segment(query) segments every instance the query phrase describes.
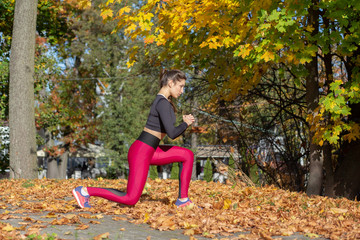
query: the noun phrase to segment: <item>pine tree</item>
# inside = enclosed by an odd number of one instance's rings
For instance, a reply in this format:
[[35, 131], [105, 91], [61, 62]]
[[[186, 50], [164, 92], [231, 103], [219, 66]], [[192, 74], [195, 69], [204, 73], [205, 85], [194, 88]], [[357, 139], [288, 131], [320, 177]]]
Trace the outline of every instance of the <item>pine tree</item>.
[[152, 165], [150, 167], [150, 178], [154, 180], [154, 179], [158, 178], [158, 174], [157, 167], [158, 166]]
[[179, 177], [179, 163], [175, 162], [177, 163], [173, 163], [172, 166], [170, 179], [178, 179]]
[[234, 159], [232, 155], [230, 155], [229, 161], [229, 165], [228, 163], [229, 167], [230, 167], [234, 169], [235, 167], [235, 163]]
[[204, 180], [206, 180], [208, 182], [212, 181], [213, 175], [212, 163], [211, 163], [210, 159], [207, 159], [204, 169]]

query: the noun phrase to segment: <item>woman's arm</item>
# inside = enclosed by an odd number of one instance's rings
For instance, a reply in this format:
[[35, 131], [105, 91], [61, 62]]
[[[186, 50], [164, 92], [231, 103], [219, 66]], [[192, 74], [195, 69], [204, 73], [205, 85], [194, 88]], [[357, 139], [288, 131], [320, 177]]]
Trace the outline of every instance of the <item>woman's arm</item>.
[[186, 129], [188, 127], [188, 123], [184, 122], [183, 122], [179, 125], [175, 127], [174, 125], [176, 120], [174, 111], [170, 103], [165, 99], [161, 99], [158, 103], [156, 108], [159, 114], [160, 119], [165, 129], [167, 135], [172, 139], [174, 139], [181, 135]]

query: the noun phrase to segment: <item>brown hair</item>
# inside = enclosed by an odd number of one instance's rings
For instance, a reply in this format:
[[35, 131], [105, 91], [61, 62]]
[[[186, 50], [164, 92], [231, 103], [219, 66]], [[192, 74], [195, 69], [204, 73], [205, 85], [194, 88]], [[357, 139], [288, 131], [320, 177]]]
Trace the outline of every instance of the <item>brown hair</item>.
[[[162, 69], [160, 75], [160, 88], [167, 85], [170, 80], [171, 80], [175, 83], [176, 82], [180, 82], [181, 80], [185, 80], [187, 79], [185, 73], [181, 71], [176, 69], [170, 70]], [[172, 98], [170, 95], [169, 99], [168, 99], [172, 106], [175, 112], [177, 111], [175, 106], [172, 100]]]
[[187, 79], [185, 73], [181, 71], [176, 69], [170, 70], [163, 69], [161, 72], [160, 77], [160, 87], [166, 86], [168, 84], [169, 80], [171, 80], [175, 82], [178, 81], [185, 80]]

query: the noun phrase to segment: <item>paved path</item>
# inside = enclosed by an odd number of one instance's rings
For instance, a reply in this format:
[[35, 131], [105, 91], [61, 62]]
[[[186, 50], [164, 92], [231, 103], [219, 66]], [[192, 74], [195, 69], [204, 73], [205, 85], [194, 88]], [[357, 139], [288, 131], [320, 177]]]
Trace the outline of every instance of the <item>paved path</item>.
[[[27, 222], [26, 218], [32, 219], [32, 225], [47, 226], [41, 229], [40, 234], [56, 235], [58, 239], [83, 240], [94, 239], [95, 237], [100, 235], [104, 237], [103, 239], [120, 240], [188, 240], [192, 238], [183, 234], [183, 230], [167, 231], [160, 231], [152, 229], [148, 224], [134, 224], [124, 220], [113, 220], [111, 215], [103, 215], [103, 218], [99, 219], [88, 219], [80, 217], [82, 223], [91, 226], [84, 230], [77, 230], [80, 224], [60, 225], [53, 225], [49, 223], [55, 219], [60, 219], [70, 214], [57, 214], [49, 219], [49, 212], [35, 213], [13, 214], [18, 217], [5, 220], [0, 220], [0, 222], [10, 223], [13, 227], [21, 227]], [[246, 239], [250, 238], [250, 232], [244, 232], [229, 236], [217, 236], [216, 239]], [[311, 238], [299, 234], [295, 234], [291, 236], [285, 236], [273, 237], [273, 239], [277, 239], [292, 240], [296, 239], [303, 240]], [[206, 240], [210, 239], [202, 236], [193, 236], [198, 240]], [[93, 224], [89, 221], [96, 221], [100, 224]], [[2, 209], [0, 213], [5, 213]], [[21, 232], [25, 235], [25, 230]], [[78, 212], [73, 215], [79, 215]], [[38, 223], [34, 223], [34, 221], [39, 221]], [[320, 240], [325, 238], [316, 238]]]

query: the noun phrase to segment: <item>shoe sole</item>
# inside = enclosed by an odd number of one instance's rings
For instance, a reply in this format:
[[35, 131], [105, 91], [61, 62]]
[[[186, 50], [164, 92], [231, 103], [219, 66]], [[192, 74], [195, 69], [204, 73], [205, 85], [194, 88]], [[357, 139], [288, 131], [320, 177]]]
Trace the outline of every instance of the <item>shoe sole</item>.
[[175, 204], [175, 205], [177, 208], [181, 208], [189, 206], [195, 204], [192, 202], [186, 202], [180, 205], [179, 206]]
[[77, 202], [80, 207], [80, 208], [84, 208], [84, 206], [82, 206], [79, 199], [77, 194], [76, 193], [75, 188], [74, 190], [73, 188], [72, 193]]

